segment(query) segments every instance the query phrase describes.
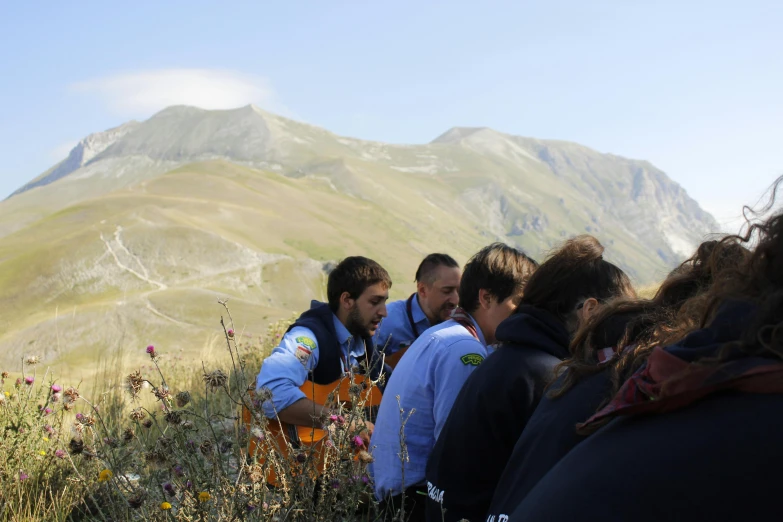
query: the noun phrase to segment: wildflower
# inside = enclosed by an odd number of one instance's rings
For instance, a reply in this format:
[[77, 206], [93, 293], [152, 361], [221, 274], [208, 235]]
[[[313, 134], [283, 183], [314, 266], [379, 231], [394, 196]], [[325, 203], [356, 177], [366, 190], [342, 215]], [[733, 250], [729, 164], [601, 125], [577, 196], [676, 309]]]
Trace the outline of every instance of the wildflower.
[[305, 453], [303, 452], [299, 452], [296, 456], [296, 458], [297, 462], [302, 463], [304, 463], [305, 462], [307, 458]]
[[24, 378], [24, 380], [25, 384], [29, 386], [33, 384], [34, 382], [34, 377], [30, 376], [28, 376]]
[[332, 415], [328, 418], [333, 422], [339, 425], [343, 425], [345, 421], [344, 417], [341, 415]]
[[131, 411], [130, 416], [131, 419], [137, 421], [144, 419], [145, 415], [144, 409], [140, 408], [136, 408]]
[[28, 479], [29, 477], [29, 475], [23, 471], [20, 471], [19, 475], [19, 479], [20, 481], [24, 481]]
[[340, 485], [340, 481], [336, 479], [334, 479], [333, 481], [332, 479], [331, 485], [333, 489], [339, 489]]
[[10, 398], [10, 392], [6, 391], [4, 391], [4, 396], [8, 398], [9, 396]]
[[38, 356], [34, 355], [28, 355], [25, 360], [25, 364], [32, 366], [37, 364], [40, 362], [40, 358]]
[[127, 443], [131, 441], [135, 438], [135, 433], [133, 429], [134, 428], [128, 427], [123, 431], [122, 439], [123, 437], [123, 441]]
[[84, 444], [82, 440], [76, 438], [72, 438], [69, 443], [69, 449], [72, 454], [76, 455], [82, 453], [84, 448]]
[[40, 456], [46, 456], [46, 452], [44, 450], [40, 450], [39, 453]]
[[171, 399], [171, 393], [165, 384], [160, 387], [153, 388], [153, 393], [158, 400], [163, 401], [167, 401]]
[[44, 436], [42, 439], [44, 442], [49, 442], [50, 440], [49, 438]]
[[49, 415], [54, 411], [51, 408], [47, 407], [44, 409], [44, 413], [45, 415]]
[[82, 420], [83, 422], [84, 417], [83, 413], [79, 412], [80, 413], [77, 413], [75, 417], [77, 421], [78, 421], [83, 424]]
[[210, 456], [212, 454], [213, 450], [213, 445], [211, 440], [207, 439], [205, 440], [204, 440], [200, 446], [200, 450], [202, 454], [206, 456]]
[[49, 426], [48, 424], [43, 427], [44, 431], [49, 435], [54, 435], [55, 433], [55, 432], [54, 428], [50, 425]]
[[362, 438], [358, 435], [355, 435], [352, 440], [353, 444], [357, 447], [362, 447], [364, 446], [364, 442]]
[[151, 356], [149, 357], [154, 360], [155, 359], [157, 355], [155, 351], [155, 349], [153, 345], [150, 345], [146, 347], [146, 353]]
[[62, 397], [62, 394], [58, 392], [56, 392], [51, 395], [50, 399], [52, 403], [56, 403], [60, 401]]
[[204, 375], [203, 379], [206, 384], [210, 386], [213, 390], [224, 386], [227, 381], [227, 376], [222, 370], [218, 369]]
[[193, 489], [193, 484], [189, 479], [186, 483], [186, 488], [190, 490], [191, 489]]
[[57, 449], [54, 454], [55, 454], [56, 457], [61, 459], [65, 457], [66, 453], [61, 449]]
[[163, 487], [164, 491], [170, 496], [175, 496], [176, 492], [174, 486], [170, 483], [165, 483]]
[[139, 491], [129, 498], [128, 499], [128, 504], [132, 509], [136, 509], [140, 508], [143, 504], [147, 494], [143, 491]]
[[183, 421], [180, 425], [183, 430], [191, 430], [195, 429], [195, 426], [193, 422], [189, 420], [185, 420], [187, 421]]
[[126, 381], [125, 383], [126, 389], [131, 396], [132, 400], [136, 400], [140, 392], [145, 381], [144, 380], [139, 370], [137, 370], [132, 373], [126, 377]]
[[150, 419], [146, 419], [142, 422], [142, 426], [146, 427], [144, 428], [148, 428], [152, 427], [153, 423], [154, 422]]
[[366, 450], [362, 450], [358, 453], [358, 457], [361, 462], [366, 464], [374, 461], [374, 459], [370, 453], [369, 454]]
[[21, 378], [17, 378], [14, 385], [17, 389], [21, 387], [22, 382]]
[[229, 338], [233, 338], [234, 336], [234, 331], [233, 329], [229, 329], [227, 332]]
[[181, 408], [188, 404], [191, 400], [191, 394], [187, 391], [183, 391], [176, 394], [176, 398], [175, 396], [177, 408]]
[[164, 417], [166, 421], [170, 424], [175, 425], [180, 423], [181, 421], [180, 413], [176, 411], [168, 411], [170, 412], [166, 413]]
[[198, 498], [200, 502], [205, 502], [209, 501], [211, 497], [209, 493], [207, 492], [201, 492], [198, 494]]
[[174, 473], [179, 477], [185, 476], [184, 475], [184, 471], [181, 465], [175, 465], [173, 469]]
[[54, 393], [58, 393], [62, 391], [62, 387], [60, 385], [56, 384], [52, 384], [50, 390]]
[[99, 474], [98, 482], [105, 482], [111, 479], [113, 475], [113, 473], [108, 469], [103, 469]]
[[68, 387], [63, 393], [64, 397], [64, 403], [69, 404], [73, 403], [80, 398], [80, 394], [79, 394], [78, 390], [72, 387]]
[[245, 505], [247, 511], [250, 512], [254, 511], [256, 508], [255, 504], [249, 503]]
[[165, 501], [160, 504], [160, 509], [166, 511], [166, 510], [170, 510], [172, 507], [172, 506], [169, 502], [165, 502]]

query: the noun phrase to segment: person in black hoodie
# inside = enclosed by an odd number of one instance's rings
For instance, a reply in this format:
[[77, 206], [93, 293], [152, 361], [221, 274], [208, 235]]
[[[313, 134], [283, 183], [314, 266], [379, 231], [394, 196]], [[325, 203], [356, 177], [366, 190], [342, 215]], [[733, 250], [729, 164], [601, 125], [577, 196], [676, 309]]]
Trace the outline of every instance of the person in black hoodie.
[[542, 399], [518, 441], [499, 481], [487, 516], [497, 518], [519, 504], [544, 475], [566, 454], [585, 439], [586, 434], [577, 432], [576, 425], [589, 417], [601, 406], [608, 402], [622, 383], [645, 359], [655, 345], [678, 339], [686, 332], [698, 328], [701, 310], [699, 306], [682, 306], [690, 299], [704, 294], [727, 269], [743, 262], [749, 252], [743, 247], [730, 241], [720, 244], [715, 240], [702, 243], [694, 255], [673, 271], [651, 300], [617, 300], [597, 313], [573, 338], [571, 348], [572, 356], [558, 366], [559, 376]]
[[622, 270], [602, 258], [603, 247], [594, 237], [585, 235], [571, 239], [536, 270], [525, 287], [523, 297], [515, 312], [498, 327], [496, 337], [501, 344], [473, 373], [462, 388], [430, 456], [426, 470], [427, 489], [427, 521], [483, 520], [497, 482], [516, 442], [541, 397], [545, 386], [551, 380], [553, 368], [568, 355], [570, 335], [608, 300], [620, 296], [633, 296], [634, 292], [628, 278]]
[[708, 520], [715, 522], [742, 520], [772, 520], [780, 517], [779, 493], [783, 485], [780, 439], [783, 428], [783, 325], [783, 215], [777, 215], [747, 233], [759, 232], [758, 246], [748, 260], [710, 289], [701, 328], [666, 348], [654, 348], [646, 363], [625, 382], [611, 401], [583, 424], [584, 428], [609, 419], [608, 423], [566, 455], [529, 493], [520, 504], [487, 519], [491, 521], [609, 520], [670, 521]]

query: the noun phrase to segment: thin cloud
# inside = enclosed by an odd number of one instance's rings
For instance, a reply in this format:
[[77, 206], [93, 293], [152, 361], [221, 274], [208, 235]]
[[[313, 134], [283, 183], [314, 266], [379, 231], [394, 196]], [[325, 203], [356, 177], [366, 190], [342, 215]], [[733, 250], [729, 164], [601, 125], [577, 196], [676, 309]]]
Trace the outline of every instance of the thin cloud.
[[230, 70], [182, 68], [138, 71], [118, 74], [93, 79], [71, 85], [72, 92], [96, 96], [114, 114], [124, 117], [146, 117], [166, 107], [174, 105], [189, 105], [207, 109], [232, 109], [252, 103], [276, 112], [288, 112], [278, 102], [274, 91], [267, 79]]

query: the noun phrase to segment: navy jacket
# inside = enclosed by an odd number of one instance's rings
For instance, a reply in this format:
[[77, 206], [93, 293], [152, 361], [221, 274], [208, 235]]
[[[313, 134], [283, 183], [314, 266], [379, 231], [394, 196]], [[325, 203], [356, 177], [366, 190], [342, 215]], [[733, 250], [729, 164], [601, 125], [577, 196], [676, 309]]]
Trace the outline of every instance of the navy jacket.
[[[712, 394], [686, 407], [669, 412], [617, 418], [573, 449], [532, 489], [520, 504], [486, 519], [533, 522], [559, 520], [610, 521], [678, 521], [707, 520], [714, 522], [742, 520], [775, 520], [780, 518], [779, 496], [783, 485], [783, 452], [779, 446], [783, 430], [783, 394], [753, 394], [734, 391]], [[709, 328], [695, 332], [667, 350], [687, 360], [693, 360], [717, 354], [727, 342], [738, 339], [748, 322], [741, 306], [724, 308]]]
[[552, 379], [554, 367], [568, 355], [569, 336], [563, 324], [551, 313], [529, 306], [524, 305], [497, 328], [496, 337], [502, 344], [470, 376], [461, 390], [428, 461], [426, 475], [428, 484], [427, 519], [432, 521], [483, 520], [496, 485], [517, 440], [537, 405], [548, 382]]

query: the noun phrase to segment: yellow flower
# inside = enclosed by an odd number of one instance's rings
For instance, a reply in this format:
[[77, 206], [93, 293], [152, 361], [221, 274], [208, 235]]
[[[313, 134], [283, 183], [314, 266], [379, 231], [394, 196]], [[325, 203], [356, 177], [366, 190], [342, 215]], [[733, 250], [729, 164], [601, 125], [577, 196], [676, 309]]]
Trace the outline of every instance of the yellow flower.
[[46, 452], [42, 450], [40, 452], [39, 450], [39, 454], [42, 456], [45, 456], [46, 454]]
[[209, 493], [207, 492], [201, 492], [198, 494], [198, 498], [200, 502], [205, 502], [209, 500], [210, 500], [211, 497]]
[[110, 470], [106, 469], [103, 469], [99, 474], [98, 482], [104, 482], [110, 480], [113, 475], [113, 474]]
[[173, 507], [172, 506], [169, 502], [165, 502], [165, 501], [160, 504], [160, 509], [163, 510], [169, 510]]
[[4, 395], [7, 397], [10, 397], [10, 392], [6, 391], [4, 391]]
[[43, 441], [45, 442], [49, 442], [49, 438], [47, 437], [43, 437]]

